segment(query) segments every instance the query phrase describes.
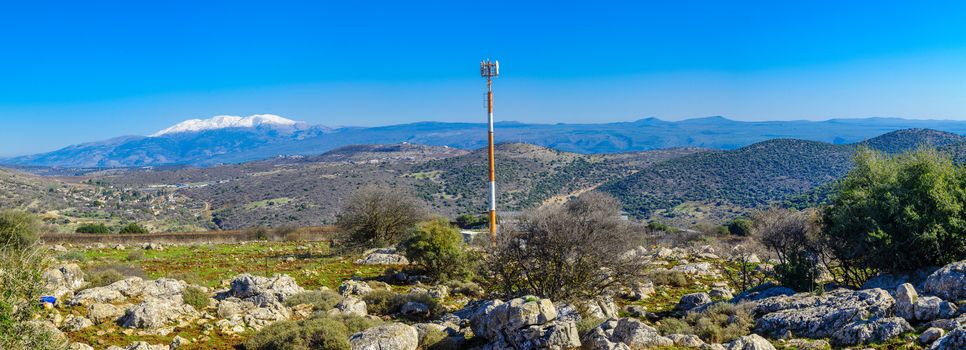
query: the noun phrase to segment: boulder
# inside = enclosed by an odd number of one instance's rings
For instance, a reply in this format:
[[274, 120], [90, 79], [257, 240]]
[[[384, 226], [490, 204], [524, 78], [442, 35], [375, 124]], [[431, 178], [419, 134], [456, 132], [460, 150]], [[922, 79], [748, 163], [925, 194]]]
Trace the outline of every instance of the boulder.
[[702, 306], [712, 303], [711, 297], [706, 293], [693, 293], [682, 296], [679, 302], [675, 307], [675, 310], [682, 311], [688, 311], [696, 308]]
[[405, 316], [412, 317], [420, 318], [424, 318], [429, 317], [431, 312], [429, 306], [423, 303], [411, 301], [404, 304], [400, 309], [400, 313]]
[[258, 330], [273, 323], [290, 319], [292, 315], [290, 310], [280, 303], [268, 303], [249, 310], [240, 317], [246, 326]]
[[169, 350], [169, 346], [165, 345], [153, 345], [143, 341], [139, 341], [131, 344], [125, 350]]
[[[146, 298], [152, 298], [168, 300], [174, 300], [181, 301], [183, 291], [189, 286], [186, 282], [168, 278], [160, 278], [156, 280], [144, 282], [143, 286], [142, 295]], [[120, 291], [123, 288], [130, 288], [132, 293], [134, 289], [138, 288], [135, 281], [131, 281], [131, 284], [114, 287]], [[126, 281], [118, 281], [122, 282]]]
[[900, 284], [896, 289], [896, 315], [907, 320], [915, 320], [915, 305], [918, 299], [918, 294], [913, 286], [908, 283]]
[[353, 350], [415, 350], [419, 345], [419, 338], [417, 330], [414, 327], [400, 323], [390, 323], [368, 329], [360, 333], [355, 334], [350, 337], [349, 341]]
[[960, 261], [945, 266], [934, 272], [928, 276], [924, 284], [924, 288], [925, 294], [938, 296], [945, 300], [954, 301], [966, 299], [966, 261]]
[[70, 299], [69, 304], [72, 305], [88, 306], [97, 303], [111, 303], [123, 301], [126, 297], [121, 293], [115, 289], [105, 286], [107, 287], [98, 287], [81, 290], [75, 294], [73, 298]]
[[367, 251], [363, 254], [363, 258], [357, 260], [355, 263], [362, 265], [388, 265], [403, 266], [411, 264], [404, 255], [399, 254], [395, 248], [379, 248]]
[[529, 297], [513, 299], [505, 303], [499, 300], [486, 301], [477, 306], [470, 316], [470, 323], [474, 333], [487, 339], [491, 348], [538, 349], [568, 349], [577, 347], [581, 345], [574, 320], [557, 320], [558, 312], [551, 300]]
[[646, 299], [653, 295], [656, 291], [654, 285], [652, 281], [636, 282], [635, 285], [628, 289], [622, 292], [622, 295], [627, 298], [633, 300], [637, 300], [637, 301]]
[[617, 318], [618, 314], [618, 309], [612, 298], [608, 297], [600, 297], [593, 299], [584, 301], [580, 307], [583, 312], [583, 316], [593, 319], [604, 319]]
[[731, 292], [727, 289], [721, 288], [713, 288], [709, 293], [710, 297], [717, 300], [729, 300], [734, 297]]
[[87, 317], [95, 324], [100, 324], [114, 321], [125, 314], [125, 310], [124, 309], [111, 304], [101, 303], [96, 303], [91, 305], [87, 309]]
[[94, 350], [94, 348], [87, 344], [83, 343], [73, 342], [68, 346], [68, 350]]
[[339, 287], [339, 293], [343, 296], [348, 296], [352, 295], [361, 296], [367, 295], [374, 291], [366, 282], [362, 281], [350, 280], [346, 280], [341, 283]]
[[[116, 290], [126, 297], [133, 297], [142, 295], [144, 293], [146, 286], [146, 282], [138, 277], [129, 277], [113, 283], [108, 286], [110, 288]], [[157, 288], [152, 290], [157, 292]], [[178, 293], [180, 293], [179, 289]]]
[[688, 348], [700, 348], [705, 345], [705, 342], [695, 335], [672, 334], [667, 336], [667, 338], [671, 339], [675, 346], [683, 347]]
[[707, 262], [699, 262], [697, 263], [692, 263], [688, 264], [678, 265], [670, 269], [671, 271], [675, 271], [684, 273], [693, 276], [715, 276], [719, 273], [712, 267], [711, 263]]
[[847, 325], [833, 334], [831, 338], [831, 344], [838, 346], [847, 346], [877, 342], [881, 342], [898, 336], [905, 332], [912, 331], [913, 329], [906, 320], [900, 317], [891, 317], [887, 318], [877, 318], [869, 320], [858, 320]]
[[252, 300], [257, 305], [264, 305], [283, 302], [288, 297], [292, 295], [304, 292], [304, 289], [299, 286], [293, 278], [287, 275], [275, 275], [270, 278], [246, 274], [242, 274], [235, 277], [231, 282], [231, 287], [227, 295], [242, 299]]
[[940, 338], [929, 347], [929, 350], [957, 350], [966, 349], [966, 326], [960, 326]]
[[769, 282], [758, 287], [747, 290], [740, 293], [732, 299], [732, 303], [736, 303], [750, 301], [756, 301], [768, 298], [783, 296], [790, 296], [795, 294], [795, 291], [789, 288], [775, 285], [775, 284]]
[[946, 333], [944, 329], [935, 327], [931, 327], [926, 330], [921, 334], [919, 338], [919, 342], [924, 345], [929, 345], [933, 343], [940, 338]]
[[363, 300], [353, 297], [346, 297], [337, 304], [335, 306], [334, 310], [341, 314], [350, 315], [362, 316], [363, 317], [368, 315], [367, 308], [367, 304]]
[[67, 317], [62, 328], [64, 330], [70, 332], [74, 332], [93, 326], [94, 324], [90, 319], [80, 316], [74, 316], [72, 315]]
[[177, 321], [184, 323], [200, 317], [200, 315], [192, 306], [171, 301], [161, 300], [149, 300], [141, 303], [126, 310], [125, 315], [118, 320], [119, 325], [126, 328], [135, 328], [156, 329]]
[[623, 343], [633, 349], [664, 346], [673, 346], [673, 340], [660, 336], [657, 330], [649, 326], [638, 320], [629, 318], [623, 318], [618, 320], [616, 325], [613, 330], [612, 341]]
[[57, 268], [48, 270], [43, 273], [43, 277], [45, 281], [45, 288], [47, 292], [59, 299], [71, 293], [84, 285], [85, 281], [85, 275], [78, 265], [73, 263], [63, 265]]
[[735, 340], [724, 345], [727, 350], [775, 350], [775, 347], [766, 339], [756, 334], [752, 334], [747, 336], [743, 336]]
[[853, 291], [841, 289], [828, 292], [822, 295], [803, 293], [790, 296], [780, 296], [768, 298], [753, 302], [754, 315], [758, 315], [754, 332], [776, 338], [801, 337], [817, 339], [831, 337], [838, 331], [852, 326], [856, 322], [862, 323], [881, 318], [892, 317], [895, 301], [886, 290], [876, 289]]
[[925, 321], [931, 321], [937, 319], [943, 319], [955, 317], [958, 311], [957, 306], [953, 303], [941, 299], [937, 297], [927, 296], [918, 299], [914, 306], [914, 312], [916, 320]]

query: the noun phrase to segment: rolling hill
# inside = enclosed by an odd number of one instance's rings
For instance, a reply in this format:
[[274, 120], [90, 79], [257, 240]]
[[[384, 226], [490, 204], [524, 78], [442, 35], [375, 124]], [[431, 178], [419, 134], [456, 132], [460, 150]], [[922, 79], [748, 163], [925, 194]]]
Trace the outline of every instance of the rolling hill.
[[[189, 120], [149, 136], [125, 136], [103, 141], [69, 146], [55, 151], [0, 160], [5, 165], [82, 168], [97, 167], [130, 167], [176, 165], [209, 166], [221, 164], [234, 164], [283, 156], [311, 156], [349, 145], [364, 144], [392, 144], [407, 143], [472, 150], [486, 146], [486, 124], [479, 123], [424, 122], [376, 127], [346, 127], [334, 128], [308, 125], [272, 115], [258, 115], [245, 118], [224, 116], [203, 120]], [[928, 128], [960, 134], [966, 133], [966, 121], [910, 120], [893, 118], [837, 119], [822, 121], [772, 121], [756, 122], [734, 121], [719, 116], [675, 121], [648, 118], [630, 122], [590, 124], [529, 124], [513, 122], [498, 122], [496, 140], [501, 143], [510, 142], [528, 143], [567, 152], [586, 154], [618, 153], [684, 147], [729, 150], [776, 138], [789, 138], [839, 144], [855, 143], [891, 131], [912, 128]]]

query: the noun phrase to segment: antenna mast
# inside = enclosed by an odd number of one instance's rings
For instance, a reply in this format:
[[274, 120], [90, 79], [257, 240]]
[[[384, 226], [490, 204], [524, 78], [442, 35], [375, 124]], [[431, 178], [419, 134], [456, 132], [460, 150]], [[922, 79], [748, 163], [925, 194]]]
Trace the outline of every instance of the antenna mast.
[[488, 117], [488, 141], [489, 179], [489, 227], [491, 243], [495, 245], [497, 224], [496, 217], [496, 194], [494, 144], [494, 130], [493, 103], [492, 80], [499, 75], [499, 61], [491, 61], [487, 59], [480, 62], [480, 70], [481, 76], [485, 78], [487, 82], [487, 89], [486, 98]]

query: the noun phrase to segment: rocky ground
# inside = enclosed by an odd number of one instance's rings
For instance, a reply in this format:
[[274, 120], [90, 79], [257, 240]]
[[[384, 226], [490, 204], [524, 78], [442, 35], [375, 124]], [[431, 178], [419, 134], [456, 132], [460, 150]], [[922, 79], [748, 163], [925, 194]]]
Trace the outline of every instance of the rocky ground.
[[[419, 276], [383, 272], [409, 263], [391, 249], [370, 251], [361, 256], [333, 257], [322, 244], [276, 243], [252, 243], [245, 247], [223, 246], [51, 247], [60, 254], [60, 266], [47, 272], [48, 287], [59, 301], [42, 319], [70, 340], [72, 349], [234, 349], [259, 330], [278, 321], [306, 319], [316, 314], [363, 316], [378, 321], [378, 325], [348, 336], [353, 349], [430, 349], [447, 343], [449, 348], [512, 349], [687, 349], [806, 349], [853, 348], [966, 349], [966, 260], [915, 276], [884, 276], [874, 279], [862, 290], [830, 289], [820, 293], [799, 293], [771, 283], [739, 294], [734, 279], [736, 253], [706, 246], [689, 248], [641, 247], [627, 253], [650, 262], [652, 280], [619, 294], [570, 304], [534, 297], [500, 300], [445, 285], [429, 285]], [[745, 324], [747, 332], [716, 343], [718, 336], [670, 326], [679, 320], [701, 319], [695, 315], [711, 315], [726, 309], [733, 313], [719, 322], [736, 329]], [[125, 260], [139, 251], [145, 256], [132, 262], [149, 271], [142, 276], [129, 276], [94, 287], [97, 268]], [[393, 314], [375, 314], [365, 297], [381, 290], [414, 297]], [[312, 290], [338, 293], [338, 302], [325, 311], [298, 300]], [[768, 271], [768, 262], [742, 254], [744, 261], [754, 261], [758, 271]], [[191, 271], [210, 279], [174, 278]], [[208, 265], [188, 264], [179, 259], [206, 261]], [[235, 251], [233, 259], [217, 255]], [[420, 300], [439, 302], [430, 306]]]

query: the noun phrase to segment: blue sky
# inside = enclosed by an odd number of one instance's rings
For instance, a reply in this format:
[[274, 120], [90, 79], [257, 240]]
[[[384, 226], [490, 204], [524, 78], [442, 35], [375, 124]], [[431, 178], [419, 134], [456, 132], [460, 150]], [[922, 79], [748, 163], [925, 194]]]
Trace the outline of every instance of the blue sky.
[[149, 134], [180, 121], [222, 114], [243, 115], [270, 113], [319, 125], [382, 125], [426, 120], [483, 121], [482, 82], [476, 69], [480, 58], [500, 58], [503, 76], [496, 82], [496, 119], [530, 122], [603, 122], [655, 117], [672, 120], [713, 115], [742, 120], [818, 119], [877, 116], [966, 120], [966, 2], [834, 1], [630, 1], [626, 2], [378, 1], [10, 1], [0, 9], [0, 156], [51, 150], [65, 145], [128, 134]]

